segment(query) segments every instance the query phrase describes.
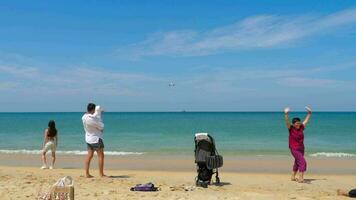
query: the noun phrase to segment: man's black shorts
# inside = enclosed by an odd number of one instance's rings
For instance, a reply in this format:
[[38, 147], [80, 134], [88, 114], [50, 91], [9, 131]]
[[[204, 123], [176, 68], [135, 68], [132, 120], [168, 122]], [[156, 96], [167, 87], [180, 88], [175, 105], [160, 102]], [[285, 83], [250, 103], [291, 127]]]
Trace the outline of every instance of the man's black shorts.
[[89, 151], [90, 150], [96, 151], [100, 149], [104, 148], [104, 144], [102, 139], [99, 139], [98, 143], [95, 143], [91, 144], [87, 143], [87, 147]]

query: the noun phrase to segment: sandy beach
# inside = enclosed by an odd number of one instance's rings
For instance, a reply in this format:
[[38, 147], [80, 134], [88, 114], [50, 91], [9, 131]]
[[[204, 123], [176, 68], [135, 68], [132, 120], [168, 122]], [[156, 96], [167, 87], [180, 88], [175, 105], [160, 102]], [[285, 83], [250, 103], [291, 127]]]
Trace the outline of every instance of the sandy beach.
[[0, 200], [63, 200], [67, 198], [79, 200], [345, 200], [356, 195], [356, 1], [316, 1], [236, 0], [209, 1], [203, 0], [149, 1], [129, 0], [89, 1], [31, 1], [12, 0], [0, 2]]
[[[336, 196], [336, 188], [350, 189], [356, 186], [356, 176], [352, 169], [356, 163], [355, 159], [324, 159], [308, 158], [312, 166], [306, 176], [307, 184], [301, 184], [291, 181], [288, 173], [290, 158], [254, 158], [250, 157], [238, 158], [227, 158], [226, 167], [221, 170], [221, 185], [213, 185], [206, 189], [195, 187], [194, 178], [196, 176], [194, 164], [188, 159], [184, 157], [177, 157], [175, 163], [173, 159], [158, 157], [141, 158], [117, 157], [108, 157], [108, 164], [106, 172], [112, 178], [99, 178], [96, 169], [96, 160], [94, 160], [92, 174], [97, 177], [90, 179], [83, 177], [83, 170], [80, 166], [83, 156], [61, 156], [56, 170], [42, 170], [35, 166], [39, 160], [37, 155], [1, 155], [0, 178], [0, 199], [4, 200], [13, 199], [35, 199], [39, 190], [44, 190], [60, 178], [64, 176], [73, 176], [75, 183], [75, 199], [175, 199], [261, 199], [274, 199], [304, 199], [346, 199]], [[162, 189], [157, 192], [146, 193], [142, 192], [133, 192], [129, 189], [137, 183], [153, 182]], [[328, 171], [322, 169], [325, 164], [334, 171]], [[262, 164], [266, 165], [262, 170], [258, 170]], [[286, 169], [281, 172], [277, 170], [282, 167]], [[237, 169], [232, 169], [235, 164]], [[322, 170], [317, 170], [318, 166]], [[73, 165], [69, 163], [78, 163]]]

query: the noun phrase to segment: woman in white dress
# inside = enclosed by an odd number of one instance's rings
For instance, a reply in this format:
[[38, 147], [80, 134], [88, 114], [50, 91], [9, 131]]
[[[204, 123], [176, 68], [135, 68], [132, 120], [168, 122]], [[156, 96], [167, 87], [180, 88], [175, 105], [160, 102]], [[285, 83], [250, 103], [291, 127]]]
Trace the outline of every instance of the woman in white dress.
[[46, 160], [46, 153], [50, 150], [51, 150], [52, 156], [52, 162], [50, 166], [49, 165], [49, 169], [53, 169], [56, 159], [56, 153], [55, 155], [57, 144], [58, 146], [58, 134], [55, 123], [52, 119], [48, 124], [48, 128], [45, 130], [44, 135], [44, 141], [43, 145], [42, 158], [43, 164], [41, 168], [43, 169], [47, 169], [48, 168]]

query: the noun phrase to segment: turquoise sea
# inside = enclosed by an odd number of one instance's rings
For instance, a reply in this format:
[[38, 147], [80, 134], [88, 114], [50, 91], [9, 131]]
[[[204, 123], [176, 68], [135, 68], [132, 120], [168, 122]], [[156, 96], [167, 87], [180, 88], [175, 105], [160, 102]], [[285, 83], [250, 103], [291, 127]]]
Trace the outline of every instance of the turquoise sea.
[[[191, 155], [194, 149], [194, 132], [209, 132], [215, 139], [219, 152], [224, 155], [289, 155], [288, 142], [288, 132], [284, 124], [283, 113], [277, 112], [141, 112], [109, 112], [102, 115], [105, 124], [104, 139], [106, 152], [110, 155], [157, 154]], [[49, 120], [55, 120], [59, 131], [59, 145], [57, 149], [60, 154], [85, 154], [86, 147], [81, 119], [83, 113], [0, 113], [0, 153], [21, 153], [36, 154], [40, 152], [43, 139], [43, 132]], [[311, 121], [305, 132], [306, 151], [309, 156], [334, 156], [343, 157], [356, 156], [356, 112], [315, 112], [312, 117]], [[291, 118], [295, 116], [304, 117], [306, 113], [291, 113]]]

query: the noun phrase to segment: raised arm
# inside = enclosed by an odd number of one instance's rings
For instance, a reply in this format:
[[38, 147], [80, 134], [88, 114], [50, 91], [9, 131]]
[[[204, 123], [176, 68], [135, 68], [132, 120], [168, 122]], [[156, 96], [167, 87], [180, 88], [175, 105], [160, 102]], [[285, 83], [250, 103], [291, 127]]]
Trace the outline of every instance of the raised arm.
[[291, 125], [289, 118], [289, 114], [290, 108], [288, 107], [284, 109], [285, 117], [285, 122], [288, 129], [290, 129]]
[[305, 107], [308, 113], [305, 119], [304, 118], [303, 125], [305, 126], [309, 123], [312, 113], [312, 112], [311, 108], [307, 107]]
[[93, 126], [97, 128], [102, 131], [104, 128], [104, 123], [95, 118], [90, 117], [89, 116], [86, 120], [87, 125]]

